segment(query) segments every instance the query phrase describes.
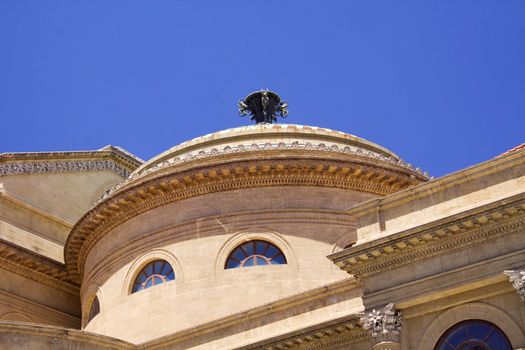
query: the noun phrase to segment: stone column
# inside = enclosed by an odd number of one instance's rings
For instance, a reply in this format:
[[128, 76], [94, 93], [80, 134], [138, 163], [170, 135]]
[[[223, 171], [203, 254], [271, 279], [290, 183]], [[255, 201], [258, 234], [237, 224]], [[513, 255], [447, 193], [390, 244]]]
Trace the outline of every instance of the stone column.
[[373, 341], [373, 350], [397, 350], [401, 349], [400, 338], [400, 334], [403, 323], [401, 313], [393, 308], [395, 304], [391, 303], [379, 310], [372, 309], [372, 312], [366, 314], [360, 319], [364, 329], [368, 330], [371, 333]]
[[516, 290], [521, 299], [521, 300], [525, 302], [525, 269], [521, 269], [523, 270], [505, 270], [503, 273], [509, 277], [509, 281]]

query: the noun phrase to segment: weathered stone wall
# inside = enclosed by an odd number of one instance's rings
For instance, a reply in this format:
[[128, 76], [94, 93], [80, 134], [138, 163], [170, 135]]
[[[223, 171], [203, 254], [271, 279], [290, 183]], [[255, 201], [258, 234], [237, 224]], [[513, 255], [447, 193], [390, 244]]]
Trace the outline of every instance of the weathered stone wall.
[[[81, 290], [84, 316], [88, 313], [91, 299], [96, 293], [101, 303], [101, 312], [84, 329], [138, 343], [169, 334], [343, 279], [348, 276], [335, 267], [325, 256], [356, 240], [353, 219], [340, 211], [355, 203], [370, 198], [370, 194], [323, 188], [310, 188], [296, 186], [246, 189], [209, 194], [177, 202], [154, 209], [130, 220], [106, 234], [89, 253], [85, 267], [85, 278]], [[289, 262], [285, 265], [280, 265], [224, 270], [227, 255], [239, 244], [250, 239], [268, 240], [281, 248]], [[130, 286], [141, 267], [155, 258], [163, 258], [172, 263], [177, 276], [176, 280], [129, 295]], [[315, 317], [310, 322], [316, 322]]]

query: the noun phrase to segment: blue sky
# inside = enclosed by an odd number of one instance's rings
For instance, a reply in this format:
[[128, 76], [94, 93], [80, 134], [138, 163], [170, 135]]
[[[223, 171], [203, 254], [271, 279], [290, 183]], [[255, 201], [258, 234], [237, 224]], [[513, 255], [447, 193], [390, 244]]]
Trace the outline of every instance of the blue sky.
[[228, 0], [87, 1], [55, 0], [45, 1], [1, 0], [0, 8], [0, 152], [88, 150], [111, 144], [121, 146], [145, 160], [185, 140], [218, 130], [249, 124], [249, 120], [238, 117], [235, 103], [252, 91], [267, 88], [277, 92], [288, 101], [290, 114], [285, 122], [326, 127], [354, 134], [387, 147], [409, 162], [439, 176], [491, 158], [516, 145], [525, 142], [525, 1], [441, 0], [437, 1], [268, 0], [264, 1]]

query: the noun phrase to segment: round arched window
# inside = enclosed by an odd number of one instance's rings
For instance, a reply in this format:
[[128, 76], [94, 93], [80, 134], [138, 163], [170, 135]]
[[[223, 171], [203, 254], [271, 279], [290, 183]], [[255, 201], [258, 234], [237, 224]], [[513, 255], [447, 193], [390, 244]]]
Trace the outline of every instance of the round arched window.
[[267, 265], [273, 265], [286, 264], [287, 262], [285, 257], [281, 250], [274, 245], [268, 242], [260, 240], [254, 240], [242, 244], [235, 248], [229, 256], [225, 265], [225, 269]]
[[491, 323], [480, 320], [467, 320], [455, 325], [445, 332], [436, 345], [435, 350], [512, 350], [511, 344], [505, 334], [498, 327]]
[[175, 275], [172, 267], [167, 261], [163, 260], [155, 260], [146, 265], [140, 272], [135, 279], [132, 289], [132, 293], [175, 279]]

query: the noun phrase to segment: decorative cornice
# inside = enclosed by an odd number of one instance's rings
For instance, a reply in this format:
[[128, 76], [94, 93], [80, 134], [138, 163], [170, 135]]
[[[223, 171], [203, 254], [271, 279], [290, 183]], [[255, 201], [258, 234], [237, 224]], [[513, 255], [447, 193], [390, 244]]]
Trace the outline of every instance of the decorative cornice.
[[416, 177], [415, 173], [380, 161], [367, 161], [360, 157], [340, 157], [323, 155], [320, 159], [310, 152], [297, 151], [291, 152], [278, 151], [272, 152], [264, 151], [221, 158], [215, 157], [206, 162], [202, 160], [166, 168], [151, 174], [131, 183], [100, 202], [80, 219], [73, 228], [66, 242], [65, 259], [68, 269], [74, 278], [79, 281], [86, 256], [90, 249], [105, 233], [129, 219], [154, 208], [176, 201], [204, 194], [246, 188], [277, 186], [313, 186], [345, 189], [384, 195], [390, 194], [425, 180], [425, 177]]
[[521, 299], [521, 300], [525, 302], [525, 269], [520, 269], [522, 270], [507, 270], [503, 273], [509, 277], [509, 282], [512, 283], [513, 288], [515, 289]]
[[74, 161], [46, 161], [40, 162], [36, 161], [28, 162], [12, 162], [0, 163], [0, 176], [27, 174], [57, 173], [64, 172], [75, 172], [98, 171], [102, 171], [104, 170], [111, 171], [123, 178], [127, 178], [131, 172], [115, 162], [111, 160], [76, 160]]
[[390, 156], [364, 148], [356, 146], [349, 146], [327, 145], [324, 143], [303, 142], [295, 141], [293, 142], [286, 142], [272, 143], [268, 142], [259, 144], [255, 143], [232, 146], [227, 145], [219, 148], [213, 148], [210, 150], [201, 150], [196, 153], [186, 153], [179, 156], [176, 155], [161, 162], [146, 168], [140, 169], [132, 174], [125, 182], [119, 184], [110, 190], [105, 196], [106, 196], [135, 180], [152, 173], [160, 171], [164, 169], [180, 165], [189, 162], [220, 156], [263, 151], [274, 151], [299, 150], [317, 153], [338, 153], [357, 156], [381, 161], [413, 172], [424, 181], [429, 179], [429, 175], [398, 158]]
[[0, 268], [4, 269], [43, 284], [75, 296], [79, 294], [79, 285], [69, 279], [66, 266], [55, 261], [0, 239]]
[[494, 239], [501, 236], [516, 233], [525, 226], [525, 194], [520, 194], [500, 201], [418, 227], [374, 240], [328, 256], [340, 268], [357, 277], [362, 277], [378, 273], [396, 267], [434, 256], [444, 254], [448, 251], [458, 249], [463, 249], [467, 246], [475, 244], [481, 241]]
[[502, 171], [506, 169], [516, 169], [517, 166], [522, 168], [525, 161], [525, 149], [523, 149], [474, 165], [445, 176], [427, 182], [423, 182], [414, 187], [405, 189], [383, 198], [372, 199], [358, 204], [348, 210], [347, 213], [355, 217], [356, 219], [363, 216], [376, 211], [380, 208], [383, 210], [397, 207], [419, 198], [429, 196], [435, 193], [443, 191], [452, 187]]
[[143, 163], [143, 161], [126, 151], [118, 147], [111, 146], [107, 146], [100, 150], [94, 151], [64, 152], [45, 152], [23, 153], [4, 153], [0, 154], [0, 176], [27, 174], [57, 173], [66, 172], [102, 171], [104, 170], [111, 171], [123, 178], [127, 178], [133, 171]]
[[370, 339], [370, 334], [360, 326], [360, 320], [358, 315], [351, 315], [345, 317], [302, 329], [298, 331], [292, 332], [286, 334], [249, 345], [236, 348], [236, 350], [280, 350], [300, 347], [301, 349], [310, 350], [332, 349], [335, 345], [343, 345], [350, 344]]
[[393, 303], [390, 303], [383, 308], [379, 310], [374, 309], [370, 312], [362, 316], [360, 320], [363, 326], [363, 328], [369, 331], [375, 344], [383, 342], [400, 342], [400, 334], [403, 323], [402, 315], [399, 311], [395, 310]]
[[302, 142], [325, 142], [329, 144], [337, 144], [341, 146], [356, 146], [360, 148], [382, 154], [395, 159], [399, 159], [399, 157], [388, 149], [369, 141], [350, 134], [320, 127], [294, 124], [280, 124], [261, 124], [239, 127], [215, 132], [192, 139], [182, 143], [162, 153], [151, 159], [138, 168], [137, 172], [141, 171], [166, 160], [178, 156], [183, 156], [192, 152], [198, 153], [200, 150], [218, 148], [240, 144], [249, 145], [256, 143], [263, 144], [267, 142], [274, 143], [286, 140], [299, 140]]

